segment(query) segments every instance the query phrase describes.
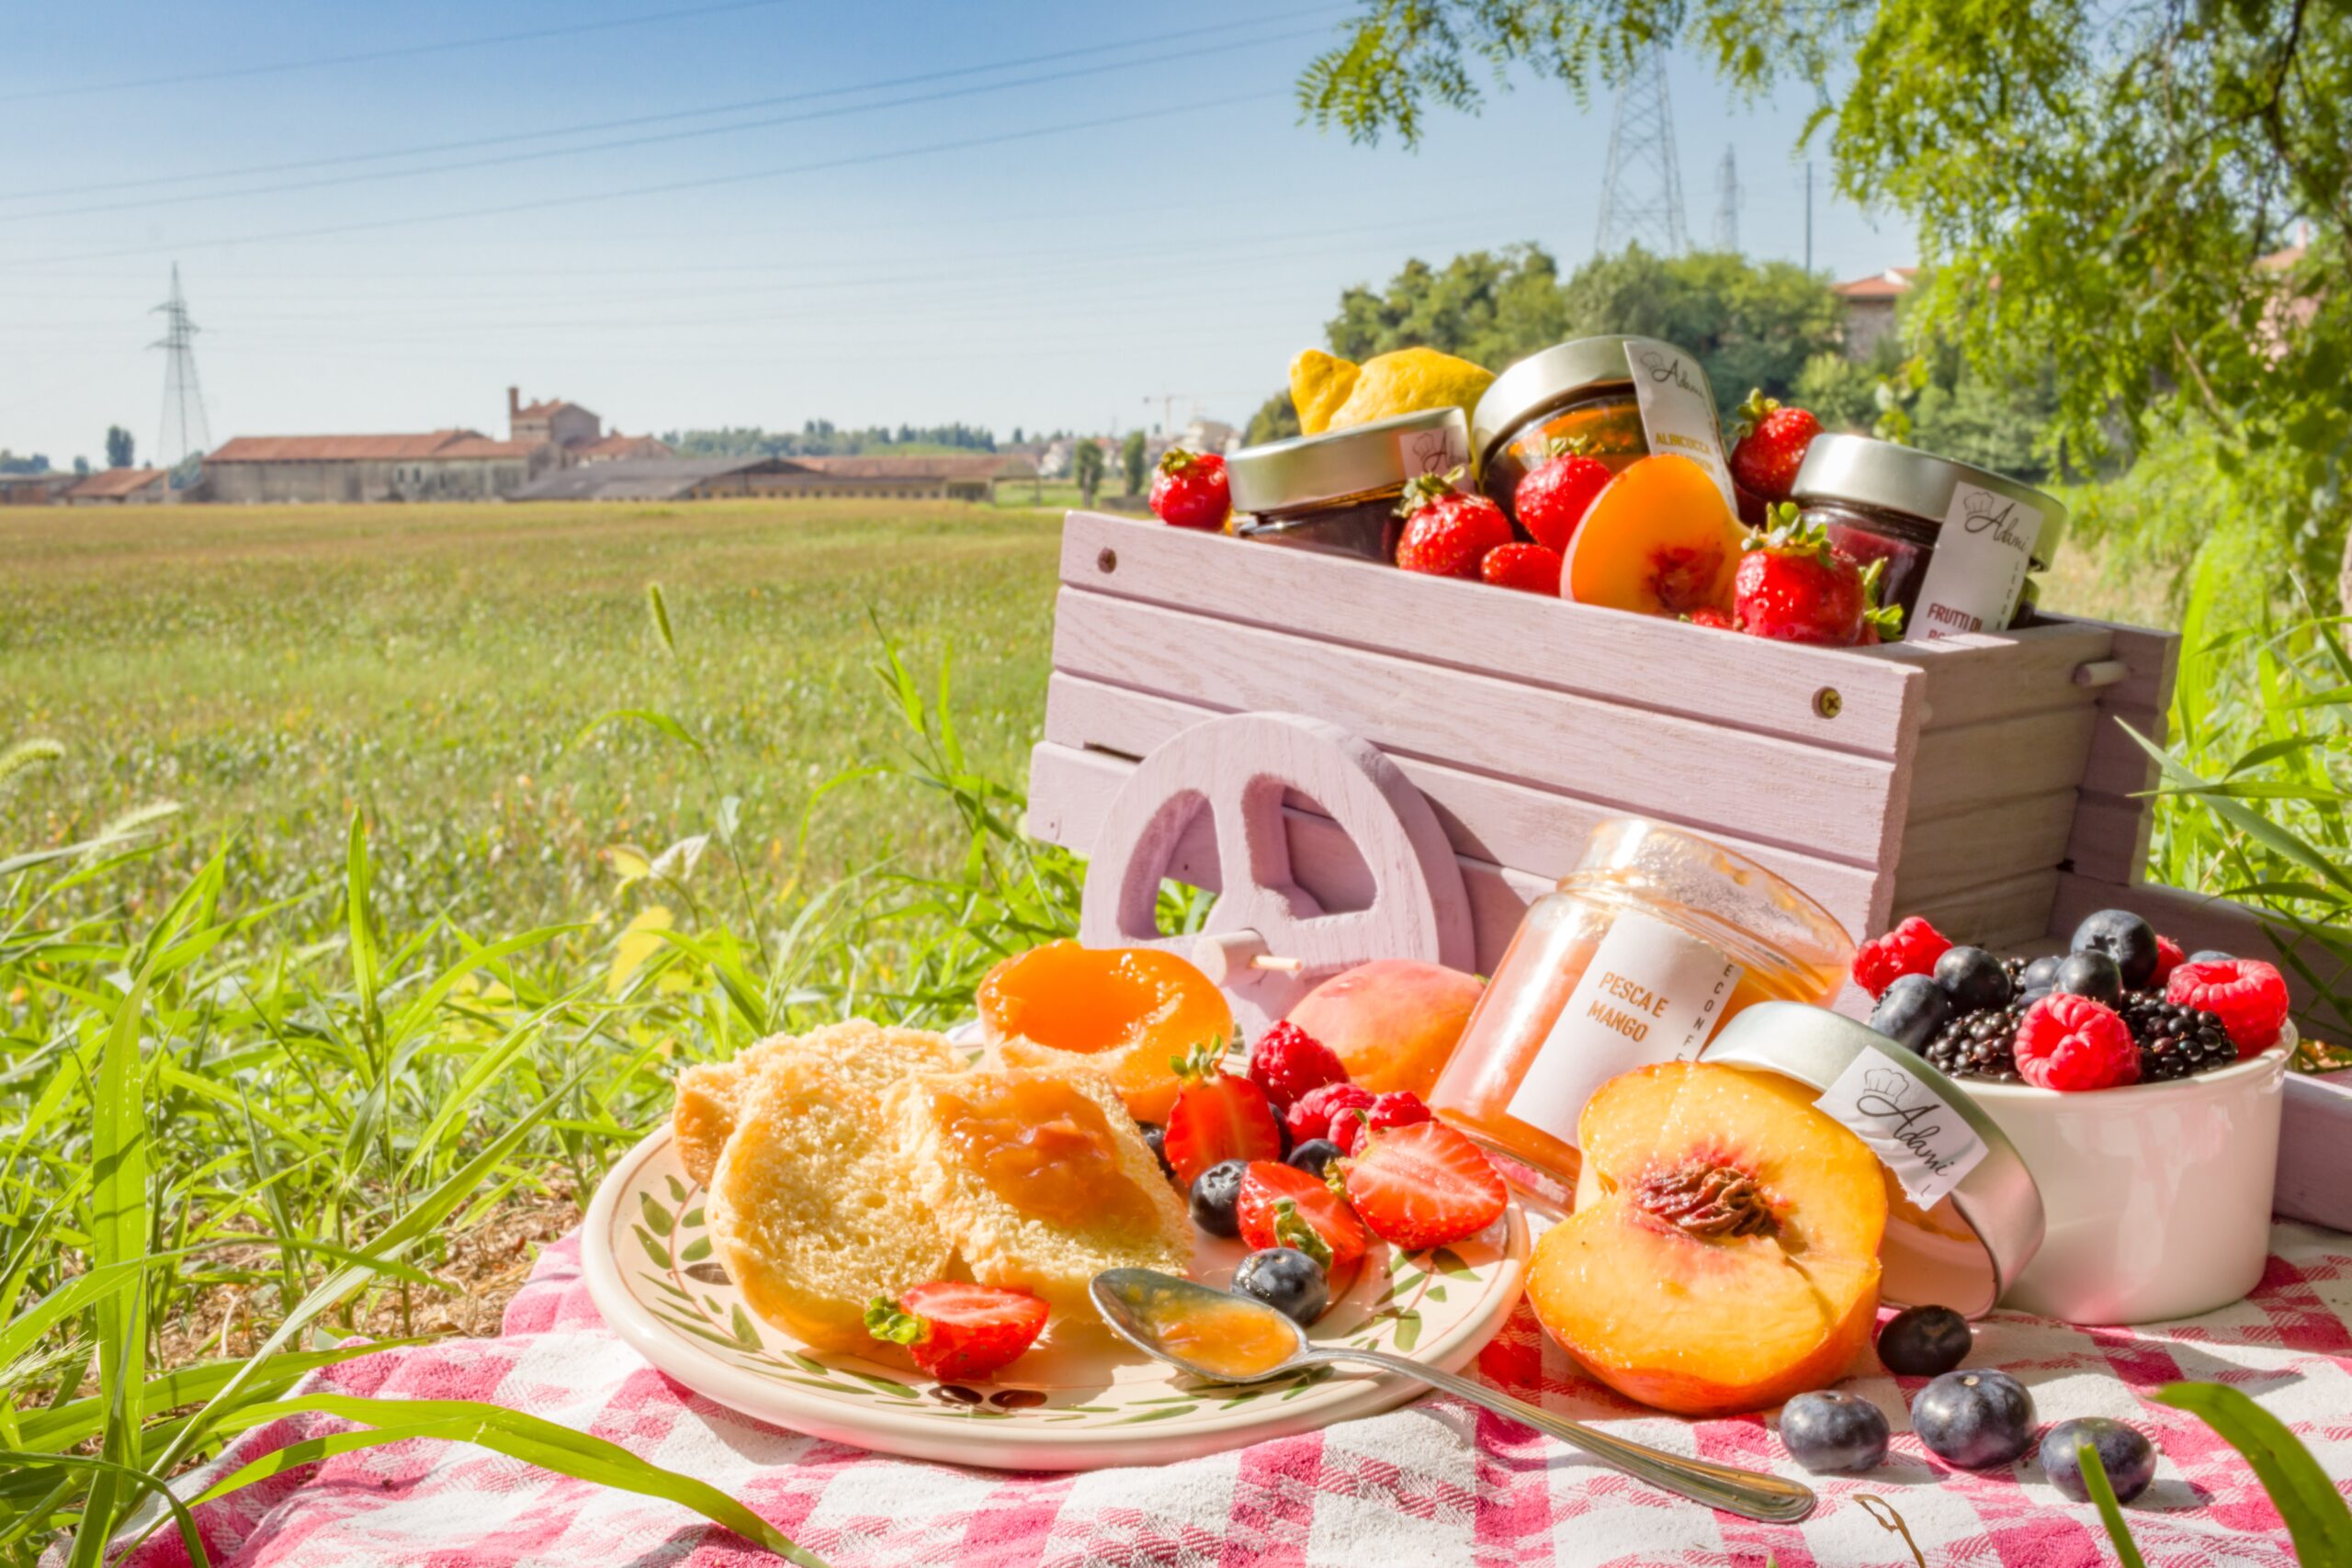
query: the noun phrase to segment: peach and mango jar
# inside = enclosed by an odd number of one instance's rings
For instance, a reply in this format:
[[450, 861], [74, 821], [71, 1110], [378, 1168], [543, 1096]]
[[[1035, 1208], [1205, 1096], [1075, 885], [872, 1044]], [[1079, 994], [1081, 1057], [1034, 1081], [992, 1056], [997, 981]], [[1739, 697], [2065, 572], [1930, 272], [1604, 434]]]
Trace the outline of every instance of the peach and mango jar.
[[1594, 829], [1576, 870], [1530, 908], [1429, 1099], [1437, 1113], [1564, 1193], [1573, 1190], [1580, 1169], [1577, 1122], [1587, 1100], [1609, 1078], [1648, 1064], [1696, 1056], [1726, 1020], [1760, 1000], [1825, 1004], [1842, 986], [1853, 949], [1848, 934], [1820, 906], [1775, 873], [1704, 838], [1645, 820], [1620, 818]]

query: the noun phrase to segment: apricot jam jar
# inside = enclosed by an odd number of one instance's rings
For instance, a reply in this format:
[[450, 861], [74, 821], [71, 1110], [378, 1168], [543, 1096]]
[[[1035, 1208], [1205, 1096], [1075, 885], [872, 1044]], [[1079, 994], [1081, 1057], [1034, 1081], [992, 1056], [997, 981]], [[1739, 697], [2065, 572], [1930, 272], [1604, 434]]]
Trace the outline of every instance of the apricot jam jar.
[[1539, 1179], [1521, 1182], [1555, 1198], [1573, 1190], [1581, 1166], [1576, 1127], [1585, 1103], [1602, 1083], [1634, 1067], [1697, 1055], [1725, 1021], [1760, 1000], [1825, 1004], [1843, 985], [1854, 947], [1849, 936], [1819, 905], [1774, 873], [1703, 838], [1645, 820], [1618, 818], [1594, 828], [1576, 869], [1529, 908], [1428, 1100], [1437, 1113]]
[[1555, 441], [1575, 444], [1615, 470], [1654, 453], [1675, 452], [1698, 461], [1723, 490], [1727, 506], [1736, 502], [1712, 389], [1695, 356], [1658, 339], [1611, 335], [1572, 340], [1520, 360], [1501, 373], [1480, 398], [1470, 421], [1481, 491], [1515, 519], [1516, 487], [1528, 471], [1546, 459]]
[[1883, 559], [1882, 601], [1903, 608], [1903, 636], [1919, 640], [2008, 628], [2032, 603], [2030, 572], [2047, 569], [2064, 523], [2064, 506], [2050, 495], [1991, 471], [1869, 437], [1824, 434], [1811, 443], [1791, 489], [1805, 520], [1822, 525], [1833, 547], [1865, 566]]
[[1237, 537], [1391, 562], [1403, 525], [1396, 511], [1407, 482], [1419, 476], [1468, 469], [1468, 426], [1460, 408], [1448, 406], [1326, 433], [1245, 448], [1227, 457], [1227, 471], [1234, 510], [1239, 516], [1233, 528]]

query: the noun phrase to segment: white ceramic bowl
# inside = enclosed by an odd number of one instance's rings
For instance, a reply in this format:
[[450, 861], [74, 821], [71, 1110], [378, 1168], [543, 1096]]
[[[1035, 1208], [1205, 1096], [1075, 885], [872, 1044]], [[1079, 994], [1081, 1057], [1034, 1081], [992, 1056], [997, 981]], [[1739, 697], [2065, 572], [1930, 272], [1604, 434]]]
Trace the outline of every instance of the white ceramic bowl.
[[2066, 1094], [2021, 1085], [1959, 1080], [2021, 1153], [2040, 1190], [2047, 1215], [2044, 1244], [2001, 1300], [2004, 1306], [2084, 1325], [2131, 1325], [2199, 1314], [2236, 1302], [2257, 1284], [2267, 1259], [2285, 1077], [2294, 1038], [2290, 1034], [2267, 1051], [2222, 1070], [2166, 1083]]

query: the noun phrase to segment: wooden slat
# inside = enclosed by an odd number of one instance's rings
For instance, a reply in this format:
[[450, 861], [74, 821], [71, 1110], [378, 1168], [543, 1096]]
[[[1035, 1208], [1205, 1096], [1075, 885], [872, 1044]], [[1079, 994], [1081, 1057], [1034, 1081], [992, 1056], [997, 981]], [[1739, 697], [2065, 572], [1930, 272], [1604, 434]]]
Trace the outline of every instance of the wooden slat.
[[2140, 795], [2158, 784], [2161, 769], [2126, 728], [2160, 746], [2165, 743], [2172, 688], [2177, 675], [2179, 638], [2173, 634], [2114, 626], [2115, 658], [2131, 667], [2126, 680], [2100, 692], [2100, 716], [2085, 765], [2084, 791], [2068, 852], [2069, 865], [2076, 874], [2120, 883], [2136, 882], [2144, 873], [2153, 826], [2153, 803]]
[[[1061, 572], [1065, 584], [1097, 592], [1465, 671], [1507, 673], [1511, 681], [1881, 757], [1894, 757], [1911, 717], [1917, 673], [1907, 664], [1846, 650], [1712, 637], [1700, 628], [1470, 583], [1405, 574], [1379, 565], [1092, 513], [1071, 513], [1065, 525]], [[1836, 717], [1823, 717], [1815, 698], [1826, 686], [1838, 693]]]
[[[1455, 852], [1465, 857], [1518, 869], [1549, 882], [1572, 871], [1590, 828], [1620, 810], [1558, 793], [1410, 758], [1396, 758], [1398, 766], [1433, 806]], [[1058, 746], [1139, 758], [1185, 728], [1215, 716], [1207, 709], [1059, 672], [1049, 679], [1044, 739]], [[1713, 835], [1727, 848], [1756, 859], [1816, 899], [1849, 931], [1864, 932], [1883, 925], [1892, 897], [1892, 880], [1871, 869], [1847, 865], [1732, 836]]]
[[1890, 862], [1902, 827], [1899, 760], [1856, 756], [1678, 715], [1641, 710], [1482, 674], [1335, 644], [1316, 644], [1311, 659], [1284, 633], [1065, 587], [1057, 604], [1054, 660], [1057, 669], [1224, 711], [1294, 711], [1329, 719], [1367, 739], [1393, 756], [1433, 761], [1504, 778], [1536, 782], [1594, 803], [1871, 868]]
[[2141, 881], [2145, 872], [2153, 829], [2153, 815], [2148, 799], [2124, 799], [2106, 794], [2086, 791], [2078, 795], [2064, 851], [2064, 865], [2072, 872], [2105, 882], [2126, 884]]
[[1903, 915], [1920, 914], [1958, 941], [2000, 949], [2040, 939], [2051, 929], [2051, 912], [2063, 874], [2053, 868], [2010, 879], [1933, 896], [1915, 905], [1897, 893], [1897, 908]]
[[2084, 705], [1951, 728], [1930, 728], [1920, 737], [1914, 764], [1909, 808], [1914, 832], [1922, 821], [1974, 810], [1992, 802], [2037, 795], [2075, 787], [2081, 780], [2098, 710]]
[[[1082, 851], [1092, 843], [1105, 810], [1134, 763], [1044, 742], [1032, 750], [1028, 831], [1037, 837]], [[1292, 874], [1329, 910], [1368, 907], [1374, 893], [1369, 873], [1344, 831], [1326, 817], [1294, 807], [1284, 810]], [[1479, 973], [1491, 974], [1513, 935], [1528, 905], [1551, 888], [1551, 881], [1465, 856], [1457, 856], [1471, 906]], [[1169, 875], [1175, 881], [1213, 892], [1222, 887], [1213, 831], [1204, 816], [1189, 824], [1170, 855]]]
[[1919, 899], [2058, 866], [2064, 857], [2075, 816], [2076, 792], [2063, 789], [2031, 796], [1995, 801], [1968, 811], [1909, 824], [1897, 869], [1896, 912], [1907, 912]]
[[2049, 709], [2078, 707], [2097, 700], [2096, 691], [2075, 684], [2074, 672], [2083, 664], [2111, 657], [2113, 629], [2097, 623], [2068, 622], [2038, 626], [2015, 632], [1896, 643], [1872, 651], [1875, 656], [1915, 663], [1925, 673], [1929, 728], [1956, 727]]

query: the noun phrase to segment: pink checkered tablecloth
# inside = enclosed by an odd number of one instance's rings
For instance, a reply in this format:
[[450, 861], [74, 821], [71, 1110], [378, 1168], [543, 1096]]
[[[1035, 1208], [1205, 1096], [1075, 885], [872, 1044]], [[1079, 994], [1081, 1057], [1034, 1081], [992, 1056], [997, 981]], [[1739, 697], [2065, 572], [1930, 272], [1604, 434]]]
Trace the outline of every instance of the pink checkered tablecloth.
[[[582, 1279], [576, 1235], [550, 1247], [507, 1313], [500, 1337], [387, 1350], [314, 1376], [306, 1389], [376, 1396], [492, 1400], [579, 1427], [729, 1491], [839, 1568], [881, 1565], [1281, 1564], [1478, 1564], [1905, 1565], [1914, 1558], [1866, 1496], [1892, 1506], [1932, 1568], [2067, 1568], [2113, 1561], [2091, 1507], [2067, 1506], [2029, 1463], [1989, 1473], [1955, 1472], [1926, 1455], [1902, 1414], [1916, 1380], [1861, 1378], [1850, 1385], [1883, 1406], [1897, 1428], [1889, 1464], [1864, 1479], [1815, 1478], [1823, 1505], [1802, 1527], [1760, 1526], [1660, 1495], [1519, 1426], [1438, 1396], [1382, 1416], [1185, 1463], [1074, 1474], [1006, 1473], [894, 1459], [763, 1426], [692, 1394], [641, 1361], [604, 1327]], [[2163, 1450], [2157, 1482], [2128, 1514], [2151, 1568], [2294, 1562], [2280, 1522], [2247, 1466], [2200, 1422], [2143, 1397], [2176, 1379], [2222, 1380], [2245, 1390], [2288, 1423], [2334, 1478], [2352, 1476], [2352, 1236], [2282, 1223], [2262, 1287], [2244, 1303], [2159, 1331], [2102, 1330], [2002, 1313], [1981, 1325], [1974, 1365], [2005, 1367], [2030, 1384], [2044, 1421], [2094, 1414], [2131, 1419]], [[748, 1564], [775, 1559], [679, 1508], [552, 1475], [473, 1448], [414, 1441], [338, 1456], [198, 1510], [212, 1562], [244, 1568], [470, 1568], [474, 1565]], [[1521, 1306], [1477, 1364], [1490, 1383], [1657, 1446], [1797, 1473], [1760, 1419], [1687, 1423], [1646, 1413], [1579, 1376]], [[220, 1461], [231, 1466], [335, 1425], [322, 1418], [256, 1428]], [[185, 1562], [184, 1548], [167, 1529], [130, 1558], [136, 1568]]]

